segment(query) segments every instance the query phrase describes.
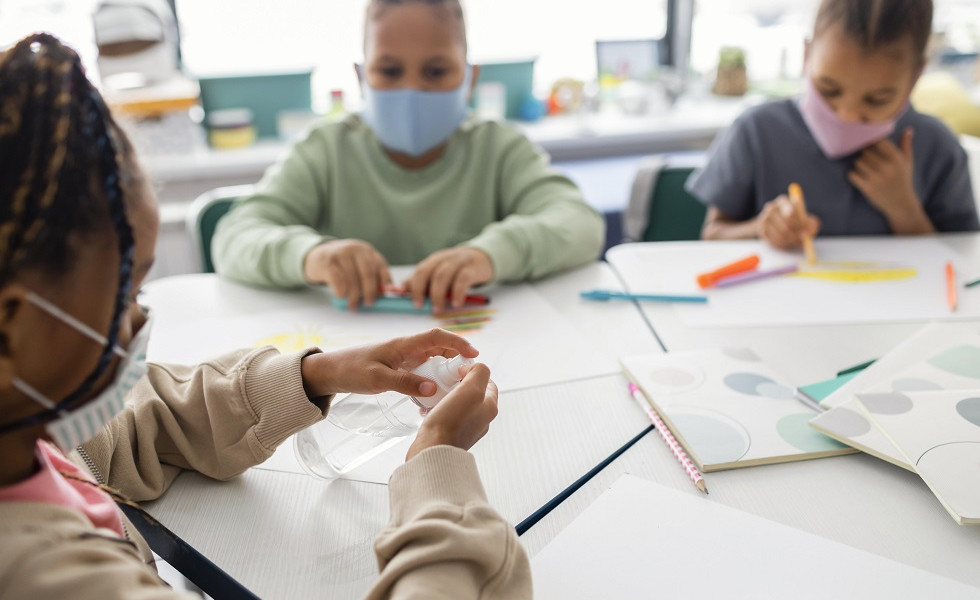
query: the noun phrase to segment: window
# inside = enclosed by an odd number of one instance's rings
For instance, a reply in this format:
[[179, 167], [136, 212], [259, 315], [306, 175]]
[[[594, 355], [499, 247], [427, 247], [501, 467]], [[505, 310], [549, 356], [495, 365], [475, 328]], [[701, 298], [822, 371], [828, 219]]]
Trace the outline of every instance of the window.
[[755, 82], [799, 78], [802, 72], [804, 44], [812, 29], [812, 24], [819, 0], [696, 0], [692, 29], [691, 68], [707, 78], [713, 78], [721, 47], [740, 47], [745, 51], [747, 72], [750, 80]]
[[[219, 74], [315, 68], [314, 89], [316, 107], [324, 109], [330, 88], [342, 88], [349, 103], [360, 97], [352, 65], [362, 59], [362, 38], [365, 0], [239, 0], [232, 2], [213, 0], [177, 0], [177, 7], [181, 30], [184, 65], [193, 73]], [[596, 77], [595, 40], [661, 38], [666, 32], [666, 0], [605, 0], [601, 2], [573, 3], [561, 0], [464, 0], [471, 60], [477, 63], [536, 57], [536, 87], [543, 92], [558, 78], [570, 77], [588, 81]]]

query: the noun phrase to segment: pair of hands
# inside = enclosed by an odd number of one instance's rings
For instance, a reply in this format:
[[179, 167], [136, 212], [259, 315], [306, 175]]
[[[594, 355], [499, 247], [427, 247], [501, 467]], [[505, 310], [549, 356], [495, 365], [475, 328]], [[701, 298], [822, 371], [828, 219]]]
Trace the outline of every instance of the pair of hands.
[[[881, 140], [862, 151], [848, 175], [849, 180], [888, 221], [895, 234], [929, 233], [934, 230], [920, 203], [913, 186], [914, 160], [912, 143], [914, 131], [910, 128], [904, 131], [899, 147], [887, 139]], [[796, 214], [787, 195], [781, 195], [765, 205], [756, 220], [759, 237], [778, 249], [791, 249], [801, 246], [804, 235], [816, 236], [820, 229], [820, 219], [809, 214], [804, 220]]]
[[[347, 298], [349, 310], [355, 310], [362, 300], [366, 306], [372, 305], [382, 290], [391, 289], [392, 280], [386, 260], [372, 245], [362, 240], [344, 239], [326, 242], [315, 247], [307, 255], [304, 261], [304, 274], [308, 282], [329, 285], [337, 296]], [[449, 307], [457, 308], [463, 306], [465, 296], [473, 286], [491, 281], [493, 277], [493, 266], [489, 256], [482, 251], [471, 247], [455, 247], [435, 252], [419, 263], [412, 275], [404, 284], [402, 291], [410, 294], [416, 307], [421, 307], [427, 296], [431, 298], [434, 314], [442, 313]]]
[[[437, 391], [432, 381], [407, 371], [438, 355], [450, 357], [460, 354], [468, 358], [475, 358], [479, 353], [466, 339], [442, 329], [433, 329], [424, 333], [398, 338], [379, 344], [308, 355], [303, 359], [301, 368], [305, 387], [309, 396], [315, 398], [343, 392], [364, 393], [368, 394], [395, 391], [409, 395], [429, 397]], [[429, 410], [406, 457], [406, 461], [428, 447], [448, 445], [467, 450], [487, 433], [490, 423], [497, 415], [497, 389], [486, 365], [478, 363], [460, 370], [463, 380], [433, 408]]]

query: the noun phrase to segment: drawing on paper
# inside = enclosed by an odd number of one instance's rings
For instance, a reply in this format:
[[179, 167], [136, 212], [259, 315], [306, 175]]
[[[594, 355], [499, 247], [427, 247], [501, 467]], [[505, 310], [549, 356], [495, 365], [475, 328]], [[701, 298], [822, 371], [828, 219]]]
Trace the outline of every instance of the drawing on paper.
[[294, 352], [310, 347], [331, 348], [341, 348], [376, 341], [374, 337], [366, 334], [334, 329], [329, 329], [325, 324], [306, 324], [304, 325], [295, 325], [292, 329], [264, 337], [255, 341], [251, 346], [256, 347], [271, 345], [283, 353]]
[[485, 326], [491, 322], [493, 314], [497, 311], [493, 309], [483, 308], [476, 309], [468, 308], [463, 308], [458, 310], [449, 312], [435, 317], [438, 322], [438, 326], [449, 331], [462, 335], [467, 335], [482, 330]]

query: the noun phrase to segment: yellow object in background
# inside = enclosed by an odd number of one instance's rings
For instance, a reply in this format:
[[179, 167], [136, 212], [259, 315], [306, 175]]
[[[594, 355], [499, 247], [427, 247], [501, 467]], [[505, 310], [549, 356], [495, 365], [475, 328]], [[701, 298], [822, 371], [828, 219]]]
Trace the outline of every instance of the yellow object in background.
[[218, 149], [231, 149], [247, 147], [253, 144], [256, 138], [256, 130], [253, 123], [253, 114], [251, 110], [244, 108], [216, 110], [208, 114], [209, 142], [212, 147]]
[[949, 72], [930, 72], [922, 75], [911, 95], [911, 101], [917, 111], [940, 118], [954, 133], [980, 136], [980, 106], [974, 103], [961, 83]]

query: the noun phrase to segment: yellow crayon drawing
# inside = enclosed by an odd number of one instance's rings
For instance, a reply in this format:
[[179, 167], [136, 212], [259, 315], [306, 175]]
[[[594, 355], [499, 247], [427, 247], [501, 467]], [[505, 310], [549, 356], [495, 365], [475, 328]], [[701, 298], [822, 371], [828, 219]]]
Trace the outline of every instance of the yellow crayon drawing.
[[308, 325], [304, 326], [296, 326], [294, 330], [271, 335], [255, 342], [254, 347], [269, 345], [276, 347], [280, 352], [294, 352], [315, 346], [322, 348], [340, 348], [369, 342], [374, 340], [373, 336], [335, 331], [328, 334], [324, 326], [318, 325]]
[[[792, 275], [800, 277], [846, 283], [865, 283], [910, 279], [917, 275], [917, 269], [906, 267], [884, 267], [880, 264], [872, 263], [862, 263], [855, 261], [841, 261], [836, 263], [844, 268], [826, 268], [806, 269], [798, 271]], [[821, 264], [817, 267], [826, 266], [833, 266], [830, 264]]]

